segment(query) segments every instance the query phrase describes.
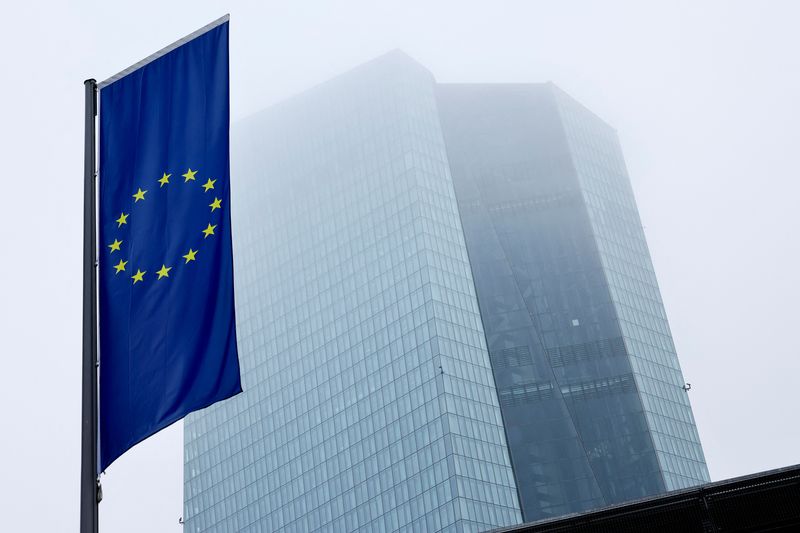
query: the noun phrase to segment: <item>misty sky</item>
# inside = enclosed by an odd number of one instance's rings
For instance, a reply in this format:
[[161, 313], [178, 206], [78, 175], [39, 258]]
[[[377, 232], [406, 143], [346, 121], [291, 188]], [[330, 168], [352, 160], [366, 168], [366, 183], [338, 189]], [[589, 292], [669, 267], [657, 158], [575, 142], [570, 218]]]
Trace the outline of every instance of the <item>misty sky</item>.
[[[800, 141], [800, 1], [736, 1], [592, 2], [560, 1], [246, 2], [139, 2], [54, 2], [6, 7], [0, 42], [3, 75], [0, 132], [0, 284], [0, 405], [3, 427], [0, 448], [0, 531], [76, 531], [78, 522], [80, 423], [83, 79], [103, 79], [226, 13], [231, 13], [231, 104], [233, 121], [397, 47], [427, 66], [440, 82], [554, 82], [618, 129], [685, 378], [713, 480], [800, 463], [799, 389], [800, 345], [795, 334], [800, 313], [799, 165]], [[122, 457], [105, 475], [100, 529], [105, 532], [177, 532], [182, 511], [182, 425], [176, 424]]]

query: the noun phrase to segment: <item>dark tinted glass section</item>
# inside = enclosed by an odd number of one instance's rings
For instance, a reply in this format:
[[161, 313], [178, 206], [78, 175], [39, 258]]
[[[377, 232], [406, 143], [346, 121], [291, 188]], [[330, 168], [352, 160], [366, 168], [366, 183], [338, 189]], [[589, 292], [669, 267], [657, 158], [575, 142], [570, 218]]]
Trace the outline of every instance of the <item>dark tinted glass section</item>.
[[624, 343], [648, 423], [667, 490], [680, 489], [710, 481], [688, 396], [683, 387], [685, 383], [672, 339], [631, 186], [616, 133], [611, 127], [565, 93], [555, 88], [554, 93], [575, 170], [588, 213]]
[[511, 454], [525, 521], [537, 520], [664, 492], [665, 485], [586, 205], [551, 84], [537, 85], [439, 85], [438, 100], [450, 165]]

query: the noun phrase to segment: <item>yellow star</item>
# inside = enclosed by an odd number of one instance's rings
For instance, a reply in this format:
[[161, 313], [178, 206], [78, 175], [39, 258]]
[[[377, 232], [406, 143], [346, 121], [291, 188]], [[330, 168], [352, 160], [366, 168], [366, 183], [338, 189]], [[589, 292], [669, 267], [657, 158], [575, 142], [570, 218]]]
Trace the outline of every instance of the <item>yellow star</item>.
[[214, 230], [217, 226], [218, 225], [213, 225], [213, 226], [209, 223], [206, 229], [201, 232], [204, 233], [204, 238], [206, 238], [211, 235], [214, 235]]
[[115, 275], [122, 271], [125, 271], [125, 265], [126, 267], [128, 261], [119, 260], [121, 261], [118, 264], [114, 266], [115, 270], [116, 270]]
[[127, 218], [129, 215], [123, 212], [120, 216], [116, 221], [117, 223], [118, 221], [118, 228], [122, 226], [120, 225], [127, 224]]
[[217, 180], [213, 180], [209, 178], [207, 182], [203, 185], [201, 186], [204, 188], [204, 192], [208, 192], [209, 191], [207, 190], [214, 189], [214, 185]]
[[112, 252], [120, 250], [120, 245], [124, 242], [116, 239], [115, 238], [114, 242], [107, 246], [111, 249], [110, 253], [114, 253]]
[[163, 263], [161, 269], [156, 272], [158, 274], [158, 278], [156, 279], [161, 279], [164, 277], [169, 277], [169, 271], [173, 268], [171, 267], [166, 267]]
[[189, 168], [186, 173], [182, 175], [185, 179], [185, 183], [191, 180], [196, 180], [195, 175], [198, 171], [193, 171]]
[[134, 286], [137, 282], [143, 281], [143, 277], [146, 272], [147, 271], [142, 271], [138, 269], [137, 268], [137, 272], [132, 276]]
[[186, 260], [184, 264], [188, 264], [191, 260], [192, 261], [196, 260], [196, 257], [197, 251], [195, 251], [190, 248], [190, 249], [187, 254], [182, 256]]
[[167, 184], [169, 184], [169, 179], [171, 176], [171, 174], [163, 173], [162, 178], [157, 181], [161, 184], [160, 187], [162, 187]]
[[131, 196], [135, 199], [135, 203], [139, 201], [140, 200], [144, 200], [145, 198], [144, 196], [147, 191], [148, 190], [144, 190], [144, 191], [140, 188], [138, 188], [138, 192]]
[[221, 209], [221, 199], [217, 198], [215, 198], [215, 199], [210, 205], [209, 203], [209, 207], [211, 207], [211, 211], [212, 213], [217, 209]]

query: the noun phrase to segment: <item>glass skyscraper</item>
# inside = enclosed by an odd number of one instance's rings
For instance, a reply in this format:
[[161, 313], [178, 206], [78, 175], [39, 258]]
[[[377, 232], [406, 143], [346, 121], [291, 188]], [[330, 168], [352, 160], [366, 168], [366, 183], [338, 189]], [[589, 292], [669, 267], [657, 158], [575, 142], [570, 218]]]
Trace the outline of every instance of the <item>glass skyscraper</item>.
[[552, 517], [695, 485], [710, 480], [624, 162], [615, 131], [552, 84], [497, 85], [440, 85], [438, 103], [452, 173], [523, 512], [527, 521]]
[[237, 176], [233, 211], [237, 317], [244, 394], [185, 419], [185, 525], [191, 531], [475, 531], [521, 522], [515, 483], [438, 115], [434, 81], [429, 72], [397, 52], [377, 60], [251, 118], [235, 128], [232, 175]]
[[615, 132], [552, 85], [438, 85], [427, 69], [395, 51], [239, 123], [233, 127], [233, 211], [238, 331], [244, 394], [187, 417], [185, 424], [185, 527], [190, 531], [478, 531], [595, 507], [698, 483], [708, 475]]

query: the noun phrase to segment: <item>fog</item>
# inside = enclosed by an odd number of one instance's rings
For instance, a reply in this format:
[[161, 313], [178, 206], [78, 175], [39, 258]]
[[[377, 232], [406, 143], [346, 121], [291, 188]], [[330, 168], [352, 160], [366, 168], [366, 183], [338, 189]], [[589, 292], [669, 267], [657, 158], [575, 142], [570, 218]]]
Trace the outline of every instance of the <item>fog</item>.
[[[231, 104], [234, 121], [397, 47], [427, 67], [440, 82], [554, 82], [618, 130], [683, 371], [712, 479], [717, 480], [800, 462], [800, 427], [797, 423], [800, 348], [793, 332], [798, 320], [800, 249], [798, 236], [800, 85], [800, 3], [791, 1], [547, 2], [526, 1], [280, 2], [158, 2], [143, 0], [123, 6], [112, 2], [41, 3], [8, 7], [2, 34], [2, 177], [0, 183], [0, 352], [2, 356], [0, 407], [4, 429], [0, 443], [0, 531], [76, 531], [78, 521], [80, 426], [83, 80], [92, 77], [102, 80], [227, 12], [231, 14]], [[105, 498], [100, 507], [101, 530], [108, 532], [179, 531], [182, 511], [182, 427], [180, 422], [140, 445], [117, 461], [103, 478]]]

